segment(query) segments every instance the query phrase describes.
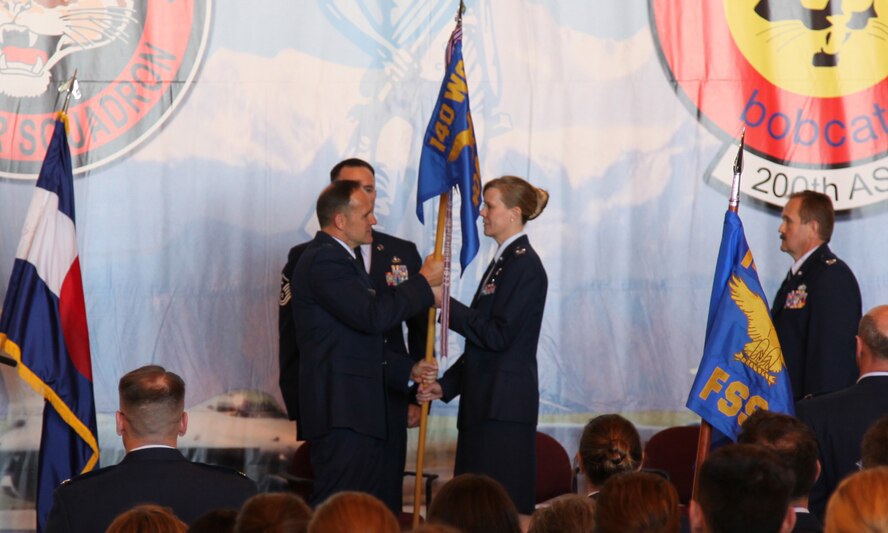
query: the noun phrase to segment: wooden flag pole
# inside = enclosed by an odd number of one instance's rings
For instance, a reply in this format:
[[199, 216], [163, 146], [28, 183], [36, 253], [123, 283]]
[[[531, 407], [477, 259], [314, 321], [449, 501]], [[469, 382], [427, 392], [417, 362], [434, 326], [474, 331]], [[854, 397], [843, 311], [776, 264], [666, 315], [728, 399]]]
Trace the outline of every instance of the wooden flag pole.
[[[414, 494], [413, 529], [419, 526], [421, 502], [422, 500], [422, 489], [423, 463], [430, 403], [426, 402], [421, 407], [421, 414], [417, 452]], [[446, 221], [449, 208], [450, 191], [440, 196], [434, 255], [434, 259], [442, 259]], [[429, 309], [425, 361], [430, 362], [434, 361], [435, 326], [437, 310], [433, 307]]]
[[[698, 495], [698, 485], [700, 468], [708, 456], [711, 445], [712, 426], [706, 421], [701, 419], [700, 433], [698, 439], [698, 445], [694, 472], [692, 494], [691, 498], [696, 500]], [[728, 209], [732, 212], [738, 213], [739, 207], [740, 182], [743, 166], [743, 153], [745, 142], [745, 126], [741, 132], [740, 145], [734, 161], [732, 186]]]

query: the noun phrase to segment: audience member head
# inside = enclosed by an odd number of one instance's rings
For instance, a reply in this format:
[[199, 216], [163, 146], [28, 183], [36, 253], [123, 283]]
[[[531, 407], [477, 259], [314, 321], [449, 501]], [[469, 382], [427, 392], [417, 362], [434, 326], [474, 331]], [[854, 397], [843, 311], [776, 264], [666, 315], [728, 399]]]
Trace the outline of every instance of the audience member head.
[[774, 452], [784, 466], [793, 472], [795, 480], [792, 496], [793, 501], [807, 507], [807, 498], [820, 472], [820, 465], [818, 459], [818, 447], [816, 436], [810, 427], [796, 418], [788, 415], [759, 409], [752, 414], [742, 425], [738, 443], [765, 446]]
[[517, 510], [504, 488], [496, 481], [486, 476], [474, 474], [461, 474], [448, 481], [433, 498], [429, 511], [428, 519], [429, 523], [442, 523], [456, 527], [467, 533], [517, 533], [521, 531]]
[[694, 533], [773, 533], [791, 531], [795, 523], [795, 513], [790, 504], [794, 480], [792, 472], [780, 464], [780, 459], [770, 450], [762, 446], [743, 444], [733, 444], [715, 450], [703, 464], [699, 475], [697, 499], [691, 501], [690, 510], [691, 527]]
[[877, 420], [865, 433], [862, 441], [861, 450], [861, 454], [862, 458], [861, 463], [863, 468], [872, 468], [880, 466], [888, 466], [888, 414]]
[[595, 503], [589, 497], [573, 494], [555, 499], [550, 505], [537, 509], [532, 516], [528, 533], [591, 533], [596, 530], [594, 516], [595, 510]]
[[861, 374], [878, 371], [888, 371], [888, 305], [881, 305], [870, 310], [860, 319], [857, 338], [857, 362]]
[[234, 533], [235, 524], [238, 513], [235, 509], [217, 509], [202, 515], [196, 519], [188, 526], [187, 533]]
[[856, 533], [861, 532], [888, 533], [888, 472], [888, 467], [877, 467], [857, 472], [844, 479], [832, 494], [827, 505], [824, 527], [824, 533]]
[[252, 497], [245, 502], [237, 516], [234, 531], [238, 533], [299, 533], [307, 530], [308, 523], [312, 515], [311, 509], [300, 497], [291, 493], [280, 492], [276, 493], [261, 493]]
[[140, 505], [119, 515], [109, 526], [105, 533], [186, 533], [187, 525], [174, 515], [171, 509], [157, 505], [149, 504], [147, 505]]
[[330, 497], [316, 509], [308, 525], [308, 533], [400, 533], [399, 523], [393, 513], [378, 499], [368, 494], [359, 492], [340, 492]]
[[617, 414], [605, 414], [593, 418], [586, 424], [580, 440], [578, 458], [581, 469], [588, 479], [591, 489], [599, 489], [608, 478], [616, 474], [640, 469], [642, 461], [642, 448], [639, 433], [630, 421]]
[[595, 506], [595, 521], [598, 533], [678, 533], [680, 529], [680, 511], [677, 491], [668, 480], [659, 475], [643, 472], [631, 472], [609, 478], [602, 487]]
[[549, 196], [548, 191], [535, 187], [522, 178], [511, 176], [503, 176], [487, 182], [482, 189], [485, 194], [491, 188], [499, 191], [503, 204], [510, 209], [517, 207], [520, 211], [520, 217], [523, 226], [528, 221], [537, 218], [545, 208], [548, 202]]
[[375, 169], [367, 162], [358, 158], [350, 158], [339, 162], [331, 169], [330, 176], [331, 182], [339, 180], [346, 180], [358, 182], [363, 190], [371, 197], [371, 203], [375, 203], [376, 194], [375, 181]]
[[116, 414], [117, 433], [122, 437], [125, 449], [128, 451], [136, 447], [148, 444], [176, 445], [178, 436], [184, 435], [187, 427], [187, 415], [184, 411], [185, 384], [181, 377], [156, 365], [148, 365], [134, 370], [124, 375], [119, 381], [119, 409]]

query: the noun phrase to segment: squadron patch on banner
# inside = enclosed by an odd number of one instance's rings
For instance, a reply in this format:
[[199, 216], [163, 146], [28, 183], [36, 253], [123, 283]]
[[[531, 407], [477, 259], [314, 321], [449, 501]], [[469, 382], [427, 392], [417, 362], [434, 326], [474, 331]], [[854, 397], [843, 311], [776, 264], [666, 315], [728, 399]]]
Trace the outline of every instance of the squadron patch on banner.
[[[747, 173], [751, 179], [742, 180], [742, 193], [781, 207], [792, 192], [809, 189], [829, 194], [837, 210], [848, 210], [888, 199], [888, 77], [888, 0], [831, 1], [825, 0], [728, 0], [704, 2], [697, 0], [649, 0], [650, 19], [661, 62], [673, 88], [696, 118], [727, 144], [707, 171], [708, 179], [725, 187], [731, 184], [733, 151], [726, 147], [746, 128]], [[687, 21], [693, 21], [694, 31], [688, 31]]]
[[73, 0], [67, 1], [6, 2], [0, 5], [0, 20], [15, 22], [4, 24], [0, 39], [0, 177], [36, 179], [53, 129], [59, 85], [71, 77], [76, 69], [82, 100], [70, 100], [68, 112], [70, 122], [69, 139], [75, 175], [96, 168], [126, 154], [147, 138], [166, 121], [187, 93], [205, 50], [210, 26], [212, 0], [173, 0], [144, 2], [133, 0]]

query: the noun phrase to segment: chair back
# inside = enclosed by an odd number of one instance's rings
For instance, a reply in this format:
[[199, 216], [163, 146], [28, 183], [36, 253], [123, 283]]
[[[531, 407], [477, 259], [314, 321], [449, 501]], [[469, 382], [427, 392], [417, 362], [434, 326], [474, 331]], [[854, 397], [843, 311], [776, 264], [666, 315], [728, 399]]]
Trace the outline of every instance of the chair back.
[[661, 470], [666, 472], [670, 481], [675, 487], [678, 494], [680, 504], [688, 505], [691, 498], [700, 425], [670, 427], [662, 430], [652, 436], [645, 446], [644, 451], [644, 468]]
[[538, 431], [536, 435], [536, 504], [541, 503], [556, 497], [574, 492], [574, 472], [568, 454], [558, 441], [546, 434]]

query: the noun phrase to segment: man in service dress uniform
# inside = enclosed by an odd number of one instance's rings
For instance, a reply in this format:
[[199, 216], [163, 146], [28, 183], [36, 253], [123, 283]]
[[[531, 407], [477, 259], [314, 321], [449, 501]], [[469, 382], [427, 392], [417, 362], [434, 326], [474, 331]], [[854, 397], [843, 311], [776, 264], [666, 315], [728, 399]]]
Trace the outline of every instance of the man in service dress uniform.
[[855, 337], [862, 310], [861, 296], [857, 281], [849, 267], [832, 253], [828, 245], [833, 231], [835, 216], [831, 200], [828, 195], [807, 190], [792, 194], [783, 210], [780, 228], [781, 250], [792, 256], [794, 263], [774, 299], [771, 314], [779, 339], [791, 382], [795, 400], [844, 389], [854, 383], [857, 375], [855, 360], [856, 343]]

